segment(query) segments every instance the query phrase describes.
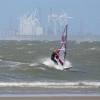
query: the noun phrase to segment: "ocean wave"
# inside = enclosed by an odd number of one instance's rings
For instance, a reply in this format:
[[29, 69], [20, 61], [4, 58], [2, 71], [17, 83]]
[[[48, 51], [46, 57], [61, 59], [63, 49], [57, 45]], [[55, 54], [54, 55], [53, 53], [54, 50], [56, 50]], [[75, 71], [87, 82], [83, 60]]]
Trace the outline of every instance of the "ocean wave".
[[96, 81], [93, 82], [84, 81], [80, 82], [0, 82], [0, 87], [36, 87], [51, 88], [100, 88], [100, 82], [94, 82]]
[[25, 63], [13, 61], [5, 60], [1, 60], [1, 64], [0, 65], [3, 65], [1, 66], [0, 67], [9, 67], [13, 68], [18, 67], [21, 65], [25, 64]]

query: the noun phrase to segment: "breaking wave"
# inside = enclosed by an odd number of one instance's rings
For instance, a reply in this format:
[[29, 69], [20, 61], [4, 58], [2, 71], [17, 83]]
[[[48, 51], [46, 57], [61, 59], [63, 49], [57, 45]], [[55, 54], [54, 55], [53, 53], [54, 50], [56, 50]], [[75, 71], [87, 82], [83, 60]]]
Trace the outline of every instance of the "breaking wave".
[[100, 88], [100, 82], [94, 82], [96, 81], [91, 82], [85, 81], [80, 81], [78, 82], [0, 82], [0, 87], [36, 87], [51, 88]]

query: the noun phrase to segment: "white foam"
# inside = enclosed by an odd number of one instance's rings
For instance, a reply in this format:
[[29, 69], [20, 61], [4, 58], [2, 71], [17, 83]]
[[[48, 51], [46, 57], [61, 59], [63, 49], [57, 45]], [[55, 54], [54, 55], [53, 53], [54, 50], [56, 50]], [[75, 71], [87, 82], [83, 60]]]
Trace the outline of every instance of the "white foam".
[[96, 50], [96, 48], [92, 47], [94, 48], [90, 48], [90, 50]]
[[37, 67], [34, 69], [39, 69], [45, 71], [47, 69], [43, 67]]
[[0, 59], [0, 62], [4, 60]]
[[26, 45], [31, 46], [34, 44], [29, 43]]
[[58, 70], [63, 70], [69, 68], [73, 67], [72, 66], [70, 62], [66, 60], [64, 66], [63, 66], [59, 64], [57, 66], [53, 61], [52, 62], [50, 58], [45, 58], [43, 62], [43, 64], [49, 67], [54, 68]]
[[51, 88], [100, 88], [100, 82], [92, 82], [80, 81], [82, 82], [78, 81], [80, 82], [0, 82], [0, 87], [36, 87]]
[[100, 51], [100, 48], [98, 47], [91, 47], [93, 48], [88, 48], [93, 51], [93, 50]]
[[28, 54], [32, 54], [34, 52], [32, 51], [28, 51]]
[[[41, 66], [41, 62], [42, 62], [40, 58], [39, 61], [35, 62], [29, 64], [30, 67], [34, 67], [36, 69], [47, 70], [43, 67], [39, 67], [40, 64]], [[36, 66], [38, 67], [35, 67]]]
[[22, 50], [25, 48], [23, 47], [18, 47], [15, 49]]
[[36, 63], [32, 63], [28, 65], [32, 67], [32, 66], [35, 67], [33, 66], [38, 66], [40, 64]]

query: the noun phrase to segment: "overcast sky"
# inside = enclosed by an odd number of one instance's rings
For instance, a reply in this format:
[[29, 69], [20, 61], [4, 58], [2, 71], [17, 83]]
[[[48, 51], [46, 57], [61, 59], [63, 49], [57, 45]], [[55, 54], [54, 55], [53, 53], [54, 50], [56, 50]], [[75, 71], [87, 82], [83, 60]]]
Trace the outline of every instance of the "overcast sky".
[[84, 34], [84, 32], [96, 34], [100, 34], [100, 0], [0, 0], [0, 30], [2, 31], [8, 28], [8, 27], [13, 20], [17, 23], [19, 17], [26, 13], [31, 12], [32, 12], [33, 8], [38, 8], [42, 19], [45, 24], [45, 21], [43, 17], [47, 17], [47, 13], [48, 15], [50, 12], [51, 7], [52, 9], [52, 11], [58, 13], [64, 10], [69, 16], [73, 17], [73, 19], [69, 21], [70, 32], [73, 34], [79, 33], [80, 34], [81, 30]]

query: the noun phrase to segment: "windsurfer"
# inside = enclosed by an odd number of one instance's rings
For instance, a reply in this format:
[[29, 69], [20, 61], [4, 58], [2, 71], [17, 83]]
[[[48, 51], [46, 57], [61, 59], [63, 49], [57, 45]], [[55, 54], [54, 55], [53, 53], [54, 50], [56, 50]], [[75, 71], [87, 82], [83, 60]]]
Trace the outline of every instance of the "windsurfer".
[[63, 66], [63, 62], [60, 60], [59, 55], [60, 50], [57, 50], [53, 51], [53, 52], [51, 56], [51, 59], [54, 63], [58, 65], [57, 59], [59, 61], [62, 66]]

